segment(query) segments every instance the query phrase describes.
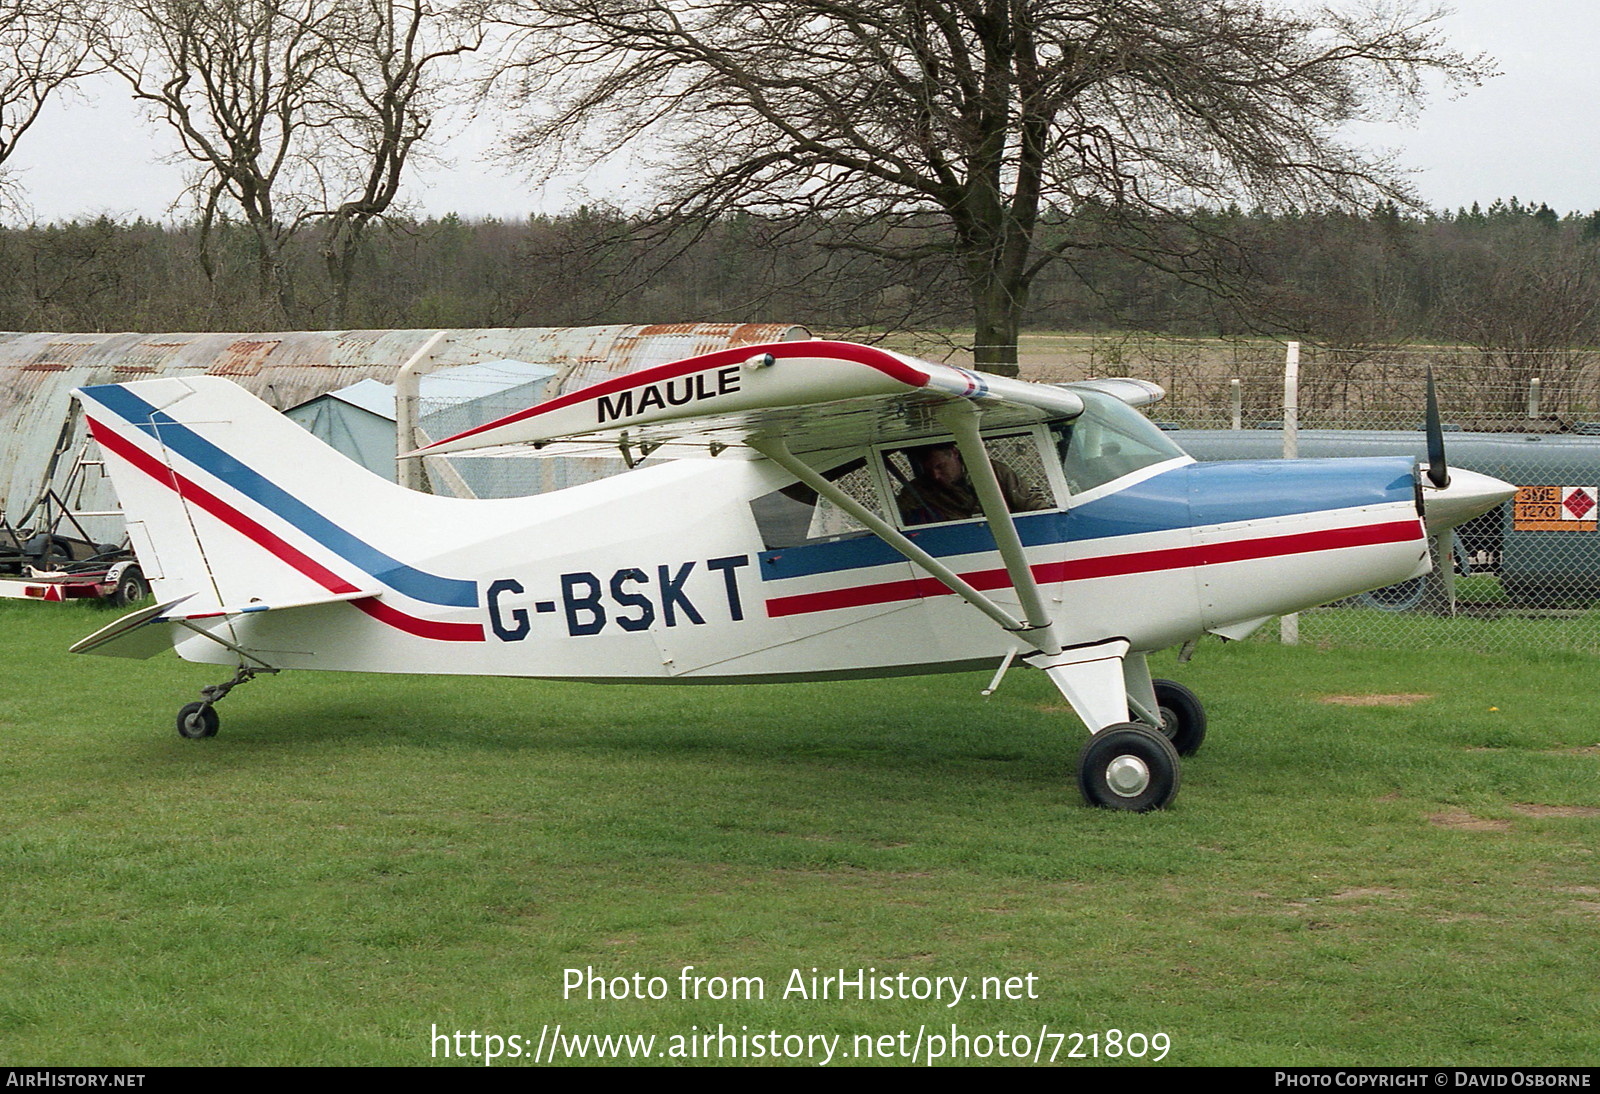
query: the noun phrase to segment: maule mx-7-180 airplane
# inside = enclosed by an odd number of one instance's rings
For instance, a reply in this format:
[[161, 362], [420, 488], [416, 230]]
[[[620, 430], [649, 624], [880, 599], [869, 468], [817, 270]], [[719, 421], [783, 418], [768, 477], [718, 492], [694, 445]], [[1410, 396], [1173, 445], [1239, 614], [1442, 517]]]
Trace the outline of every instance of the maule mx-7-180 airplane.
[[1238, 639], [1272, 617], [1415, 577], [1430, 568], [1428, 536], [1499, 504], [1514, 488], [1480, 474], [1447, 471], [1430, 387], [1429, 458], [1195, 463], [1135, 409], [1162, 397], [1157, 385], [1129, 379], [1046, 385], [976, 373], [855, 344], [818, 341], [736, 348], [621, 375], [425, 447], [425, 455], [529, 445], [548, 453], [670, 457], [613, 477], [543, 495], [503, 500], [456, 499], [413, 492], [369, 474], [231, 382], [206, 376], [88, 387], [78, 392], [128, 518], [130, 537], [158, 600], [77, 644], [75, 651], [145, 657], [172, 646], [186, 660], [236, 666], [236, 675], [179, 712], [179, 733], [194, 738], [216, 733], [215, 701], [253, 674], [291, 669], [514, 676], [586, 681], [733, 682], [861, 677], [995, 668], [997, 680], [1015, 658], [1046, 673], [1090, 730], [1077, 781], [1091, 804], [1141, 811], [1169, 804], [1179, 784], [1179, 755], [1193, 753], [1205, 733], [1205, 712], [1187, 688], [1150, 678], [1145, 654], [1211, 633]]

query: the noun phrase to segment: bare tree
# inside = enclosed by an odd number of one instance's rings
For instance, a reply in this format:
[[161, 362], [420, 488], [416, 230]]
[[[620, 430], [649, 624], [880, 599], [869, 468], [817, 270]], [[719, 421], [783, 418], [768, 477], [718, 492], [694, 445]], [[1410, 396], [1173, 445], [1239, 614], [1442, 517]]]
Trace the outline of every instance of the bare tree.
[[285, 247], [308, 203], [304, 188], [294, 177], [314, 158], [323, 140], [320, 75], [327, 62], [323, 26], [331, 17], [331, 7], [320, 0], [129, 0], [103, 47], [111, 66], [129, 81], [136, 98], [154, 105], [177, 134], [185, 153], [199, 165], [192, 187], [200, 212], [202, 266], [213, 277], [210, 241], [218, 218], [237, 208], [254, 235], [260, 292], [292, 320], [299, 311]]
[[464, 9], [444, 10], [419, 0], [350, 0], [343, 7], [330, 48], [332, 83], [330, 136], [342, 149], [347, 178], [325, 181], [325, 191], [338, 202], [321, 212], [326, 226], [322, 249], [333, 296], [331, 319], [337, 327], [345, 324], [351, 285], [364, 234], [395, 202], [406, 166], [415, 146], [429, 134], [441, 93], [428, 79], [443, 61], [477, 49], [482, 40], [481, 24]]
[[96, 20], [94, 10], [86, 5], [40, 0], [0, 0], [0, 200], [6, 197], [4, 165], [11, 158], [20, 139], [34, 123], [48, 98], [66, 83], [97, 70], [85, 28]]
[[1595, 366], [1597, 355], [1592, 348], [1600, 331], [1600, 247], [1580, 237], [1576, 226], [1548, 229], [1530, 224], [1510, 224], [1459, 247], [1450, 258], [1443, 305], [1452, 329], [1481, 352], [1474, 380], [1474, 401], [1489, 412], [1515, 417], [1526, 407], [1529, 381], [1539, 377], [1544, 392], [1543, 407], [1546, 413], [1570, 412], [1583, 404], [1577, 390], [1581, 377]]
[[[991, 367], [1015, 368], [1017, 330], [1034, 278], [1049, 264], [1092, 249], [1112, 248], [1198, 281], [1212, 280], [1208, 263], [1228, 252], [1196, 227], [1190, 214], [1203, 204], [1359, 208], [1409, 195], [1391, 163], [1341, 142], [1339, 126], [1419, 101], [1425, 72], [1459, 83], [1485, 75], [1486, 63], [1447, 49], [1436, 28], [1439, 11], [1417, 9], [1407, 0], [1378, 0], [1349, 14], [1327, 9], [1310, 14], [1258, 0], [523, 0], [510, 85], [527, 112], [516, 150], [557, 165], [625, 149], [656, 168], [645, 182], [659, 198], [645, 225], [712, 219], [739, 209], [770, 216], [852, 217], [861, 229], [837, 244], [894, 261], [944, 260], [956, 271], [971, 301], [976, 360]], [[908, 246], [895, 229], [931, 213], [943, 218], [944, 231]]]
[[408, 159], [427, 132], [435, 104], [426, 78], [439, 60], [475, 47], [472, 41], [425, 47], [428, 28], [444, 21], [440, 10], [422, 0], [126, 0], [117, 34], [104, 40], [108, 59], [141, 99], [154, 105], [178, 134], [184, 151], [199, 167], [192, 187], [200, 210], [203, 265], [212, 274], [209, 240], [218, 218], [237, 210], [254, 235], [260, 291], [290, 320], [302, 312], [289, 255], [290, 242], [308, 223], [327, 221], [323, 250], [332, 285], [335, 321], [342, 323], [363, 231], [394, 204]]

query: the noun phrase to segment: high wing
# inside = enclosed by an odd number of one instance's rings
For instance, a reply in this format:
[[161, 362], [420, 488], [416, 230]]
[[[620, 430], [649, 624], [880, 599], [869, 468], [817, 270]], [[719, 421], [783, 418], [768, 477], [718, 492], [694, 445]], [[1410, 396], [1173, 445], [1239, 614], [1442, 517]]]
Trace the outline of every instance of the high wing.
[[843, 342], [809, 341], [734, 348], [626, 374], [534, 406], [420, 448], [415, 455], [441, 455], [529, 444], [542, 449], [558, 441], [564, 454], [590, 445], [649, 453], [667, 445], [675, 456], [696, 448], [716, 452], [747, 445], [752, 438], [781, 438], [796, 453], [850, 448], [868, 444], [908, 441], [948, 432], [936, 413], [954, 400], [966, 400], [983, 410], [986, 429], [1077, 417], [1085, 406], [1075, 387], [1102, 391], [1137, 407], [1162, 398], [1162, 389], [1146, 381], [1119, 379], [1058, 386], [1033, 383], [920, 360], [883, 349]]

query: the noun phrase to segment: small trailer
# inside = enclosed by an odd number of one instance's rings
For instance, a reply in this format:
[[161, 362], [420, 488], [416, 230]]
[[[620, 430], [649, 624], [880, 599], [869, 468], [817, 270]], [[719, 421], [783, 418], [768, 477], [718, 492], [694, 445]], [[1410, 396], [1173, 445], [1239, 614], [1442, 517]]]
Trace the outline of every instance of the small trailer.
[[104, 599], [117, 606], [128, 606], [144, 599], [150, 594], [150, 587], [135, 559], [125, 558], [109, 565], [90, 563], [76, 565], [69, 570], [42, 570], [26, 565], [18, 575], [0, 575], [0, 598], [31, 599], [54, 602], [78, 599]]
[[[133, 604], [151, 595], [150, 585], [126, 540], [119, 544], [96, 541], [81, 518], [122, 516], [119, 510], [87, 511], [68, 502], [69, 497], [81, 501], [86, 471], [103, 467], [102, 461], [90, 458], [87, 449], [79, 449], [60, 493], [47, 483], [15, 525], [0, 511], [0, 598], [40, 600], [50, 602], [84, 599], [104, 599], [119, 607]], [[50, 461], [52, 474], [61, 453], [59, 448]]]

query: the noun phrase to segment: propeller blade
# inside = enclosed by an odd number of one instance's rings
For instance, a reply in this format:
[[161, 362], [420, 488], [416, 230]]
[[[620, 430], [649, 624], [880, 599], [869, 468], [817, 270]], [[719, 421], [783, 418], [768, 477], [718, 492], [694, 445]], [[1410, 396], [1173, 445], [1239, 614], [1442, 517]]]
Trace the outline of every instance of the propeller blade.
[[1456, 541], [1454, 527], [1445, 529], [1439, 534], [1437, 544], [1436, 566], [1444, 588], [1448, 604], [1449, 615], [1456, 615], [1456, 561], [1455, 557]]
[[1427, 371], [1426, 404], [1426, 432], [1428, 467], [1427, 474], [1430, 482], [1436, 487], [1442, 489], [1450, 484], [1449, 470], [1445, 455], [1442, 423], [1438, 409], [1433, 371], [1430, 364]]

